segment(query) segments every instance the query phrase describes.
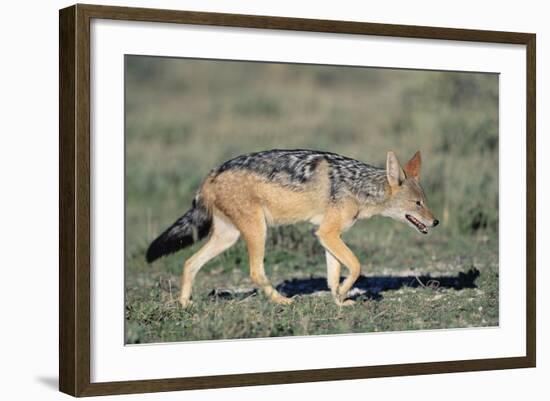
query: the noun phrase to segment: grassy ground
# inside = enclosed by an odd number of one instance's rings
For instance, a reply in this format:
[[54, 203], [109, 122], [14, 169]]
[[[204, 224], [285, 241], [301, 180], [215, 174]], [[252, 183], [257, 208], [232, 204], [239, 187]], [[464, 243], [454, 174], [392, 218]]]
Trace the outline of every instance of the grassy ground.
[[[136, 343], [447, 328], [498, 325], [498, 78], [494, 75], [328, 67], [147, 58], [131, 56], [126, 59], [126, 297], [127, 343]], [[186, 211], [201, 180], [212, 167], [238, 154], [272, 148], [309, 148], [336, 152], [376, 165], [384, 165], [386, 150], [393, 149], [404, 163], [419, 148], [423, 153], [422, 181], [430, 206], [443, 223], [428, 236], [421, 236], [408, 227], [381, 217], [359, 222], [343, 237], [362, 262], [362, 276], [352, 292], [358, 303], [350, 308], [337, 308], [326, 289], [324, 255], [308, 224], [270, 229], [266, 258], [267, 275], [280, 291], [296, 299], [292, 306], [269, 304], [262, 293], [255, 293], [249, 276], [243, 241], [202, 268], [195, 282], [192, 308], [184, 310], [178, 306], [179, 277], [183, 263], [201, 244], [162, 259], [150, 266], [143, 260], [147, 245], [158, 233]]]

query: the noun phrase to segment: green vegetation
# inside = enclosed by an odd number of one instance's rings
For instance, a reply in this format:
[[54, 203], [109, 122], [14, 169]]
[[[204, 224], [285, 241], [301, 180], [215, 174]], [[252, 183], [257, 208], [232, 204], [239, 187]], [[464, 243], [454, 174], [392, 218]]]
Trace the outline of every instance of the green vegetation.
[[[126, 56], [126, 302], [127, 342], [133, 343], [427, 329], [498, 325], [498, 75], [480, 74], [190, 60]], [[198, 274], [193, 293], [194, 306], [186, 311], [178, 306], [179, 278], [184, 260], [199, 248], [199, 244], [147, 266], [143, 256], [149, 242], [188, 209], [198, 185], [211, 168], [235, 155], [273, 148], [306, 148], [332, 151], [383, 167], [387, 150], [394, 150], [403, 164], [419, 149], [423, 152], [422, 181], [431, 209], [443, 223], [428, 236], [421, 236], [405, 225], [381, 217], [359, 222], [343, 237], [362, 262], [363, 277], [357, 285], [357, 306], [339, 309], [325, 290], [325, 255], [312, 233], [312, 225], [271, 228], [266, 258], [266, 272], [273, 283], [297, 299], [291, 307], [269, 304], [263, 294], [248, 295], [253, 286], [248, 276], [247, 256], [242, 242], [206, 265]]]

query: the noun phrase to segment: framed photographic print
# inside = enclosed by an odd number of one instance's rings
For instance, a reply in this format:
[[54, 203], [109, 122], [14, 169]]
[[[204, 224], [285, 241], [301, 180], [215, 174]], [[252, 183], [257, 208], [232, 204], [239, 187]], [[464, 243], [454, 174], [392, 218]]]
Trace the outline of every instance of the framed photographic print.
[[86, 5], [76, 5], [60, 11], [60, 391], [76, 396], [148, 392], [529, 367], [535, 367], [535, 34]]

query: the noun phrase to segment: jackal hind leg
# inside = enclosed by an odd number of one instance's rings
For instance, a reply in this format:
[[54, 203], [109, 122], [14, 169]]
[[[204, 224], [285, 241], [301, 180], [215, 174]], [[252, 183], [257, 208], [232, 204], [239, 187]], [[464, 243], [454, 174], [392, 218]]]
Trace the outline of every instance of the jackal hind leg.
[[[345, 306], [354, 304], [354, 300], [346, 299], [348, 292], [360, 275], [360, 263], [353, 253], [340, 238], [339, 233], [332, 231], [327, 231], [320, 229], [317, 233], [321, 243], [327, 253], [327, 267], [331, 272], [328, 277], [329, 286], [337, 304]], [[337, 274], [335, 267], [339, 261], [348, 269], [349, 274], [344, 280], [339, 286], [339, 270]]]
[[260, 208], [249, 215], [240, 219], [237, 225], [240, 230], [247, 245], [249, 260], [251, 278], [255, 285], [263, 290], [267, 297], [273, 302], [281, 304], [291, 304], [292, 300], [280, 294], [270, 283], [265, 273], [264, 266], [265, 245], [267, 229], [264, 215]]
[[213, 226], [212, 231], [206, 243], [194, 254], [185, 262], [181, 282], [180, 304], [186, 308], [190, 303], [193, 282], [196, 275], [203, 265], [215, 257], [232, 246], [238, 239], [240, 234], [235, 226], [225, 219], [214, 215], [213, 220]]

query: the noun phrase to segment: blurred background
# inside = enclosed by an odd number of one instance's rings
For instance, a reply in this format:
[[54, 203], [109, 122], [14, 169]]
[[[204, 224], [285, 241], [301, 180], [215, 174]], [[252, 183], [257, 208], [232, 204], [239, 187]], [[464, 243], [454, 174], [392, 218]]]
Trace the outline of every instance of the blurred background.
[[[128, 342], [166, 341], [429, 328], [498, 325], [498, 74], [403, 70], [370, 68], [125, 56], [126, 123], [126, 313]], [[482, 272], [472, 285], [482, 295], [457, 288], [445, 290], [453, 299], [437, 313], [414, 312], [412, 308], [430, 300], [429, 294], [409, 296], [413, 323], [406, 323], [401, 299], [401, 316], [386, 296], [393, 317], [377, 323], [365, 320], [364, 314], [354, 313], [335, 325], [308, 324], [306, 328], [289, 315], [282, 326], [265, 320], [266, 309], [245, 324], [250, 330], [238, 331], [223, 321], [232, 313], [243, 314], [230, 300], [220, 307], [218, 298], [207, 295], [217, 289], [249, 285], [246, 255], [242, 242], [207, 265], [197, 276], [194, 298], [199, 300], [197, 311], [180, 311], [172, 301], [177, 298], [179, 276], [185, 258], [197, 250], [196, 246], [147, 266], [143, 255], [150, 241], [187, 210], [202, 179], [215, 166], [239, 154], [275, 148], [305, 148], [335, 152], [377, 166], [385, 166], [386, 151], [393, 150], [403, 165], [419, 149], [423, 155], [421, 179], [430, 207], [442, 224], [427, 237], [421, 237], [407, 226], [381, 217], [357, 223], [344, 237], [361, 261], [364, 275], [393, 276], [439, 275], [452, 278], [469, 270]], [[286, 284], [285, 280], [325, 276], [324, 254], [307, 224], [271, 229], [265, 267], [274, 284]], [[217, 327], [204, 327], [196, 317], [226, 309]], [[367, 288], [371, 294], [383, 295], [392, 288]], [[250, 309], [264, 307], [254, 300], [244, 304]], [[467, 308], [457, 315], [456, 308]]]

